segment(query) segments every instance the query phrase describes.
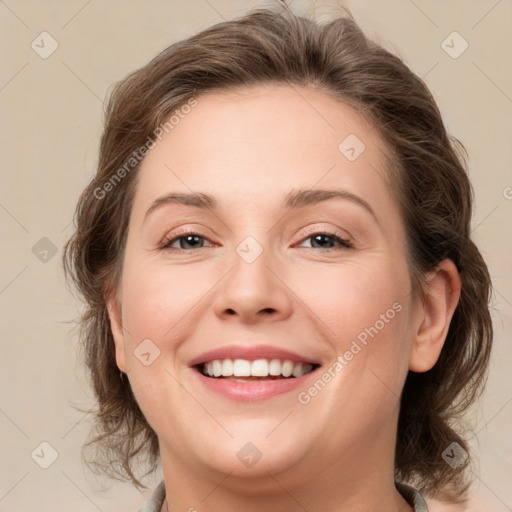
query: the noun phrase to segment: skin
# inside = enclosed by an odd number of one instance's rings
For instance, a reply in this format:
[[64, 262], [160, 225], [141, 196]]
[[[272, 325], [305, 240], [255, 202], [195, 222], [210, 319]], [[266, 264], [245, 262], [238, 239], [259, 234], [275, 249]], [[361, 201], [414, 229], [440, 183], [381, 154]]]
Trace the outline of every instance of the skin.
[[[350, 107], [319, 91], [284, 84], [260, 86], [234, 92], [210, 93], [198, 97], [198, 105], [149, 153], [142, 164], [133, 205], [120, 285], [108, 303], [118, 366], [128, 377], [140, 407], [158, 436], [169, 510], [228, 511], [315, 511], [412, 511], [393, 485], [393, 461], [400, 394], [408, 371], [428, 371], [439, 356], [460, 291], [460, 280], [452, 261], [444, 261], [429, 275], [423, 300], [412, 289], [406, 254], [404, 224], [387, 180], [385, 146], [375, 129]], [[402, 309], [357, 353], [324, 389], [303, 406], [296, 397], [309, 386], [260, 402], [240, 403], [207, 390], [187, 362], [205, 351], [230, 344], [252, 345], [263, 343], [291, 350], [320, 362], [322, 375], [366, 328], [372, 326], [397, 302]], [[294, 210], [283, 209], [283, 198], [293, 189], [342, 189], [368, 202], [374, 214], [350, 199], [332, 199]], [[170, 192], [210, 193], [218, 202], [218, 210], [168, 203], [145, 215], [155, 199]], [[338, 149], [338, 145], [350, 134], [356, 134], [367, 148], [351, 162]], [[263, 248], [260, 257], [248, 264], [235, 250], [248, 235]], [[133, 352], [147, 338], [161, 351], [158, 357], [146, 367]], [[263, 454], [252, 468], [243, 465], [236, 454], [249, 441]], [[348, 249], [331, 237], [319, 245], [313, 235], [333, 232], [353, 244]], [[196, 231], [203, 237], [190, 246], [177, 236]], [[171, 248], [161, 249], [163, 240], [174, 240]]]

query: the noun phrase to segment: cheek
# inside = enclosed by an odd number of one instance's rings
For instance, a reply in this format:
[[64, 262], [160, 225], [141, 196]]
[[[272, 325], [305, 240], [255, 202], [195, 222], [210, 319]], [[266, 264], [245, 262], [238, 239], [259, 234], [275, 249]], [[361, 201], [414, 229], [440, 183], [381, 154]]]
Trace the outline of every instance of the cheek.
[[126, 272], [123, 276], [122, 299], [124, 342], [124, 349], [127, 365], [127, 372], [134, 395], [145, 416], [151, 425], [158, 425], [161, 420], [154, 412], [161, 411], [163, 396], [170, 393], [163, 401], [171, 404], [176, 387], [173, 377], [177, 375], [176, 360], [176, 352], [181, 342], [193, 328], [193, 317], [198, 305], [211, 287], [195, 273], [187, 271], [182, 267], [172, 267], [160, 264], [140, 263], [135, 268], [135, 262], [126, 261]]
[[130, 335], [130, 345], [138, 343], [145, 338], [151, 338], [158, 346], [162, 346], [165, 339], [166, 346], [176, 333], [180, 332], [193, 316], [194, 309], [205, 297], [211, 287], [206, 279], [202, 278], [198, 272], [192, 272], [184, 267], [176, 267], [172, 268], [161, 264], [155, 265], [146, 264], [139, 267], [123, 285], [123, 318], [126, 329]]
[[[411, 325], [412, 305], [410, 293], [408, 268], [405, 263], [401, 265], [390, 258], [388, 262], [380, 259], [379, 264], [349, 265], [312, 274], [304, 273], [309, 276], [298, 294], [308, 298], [304, 300], [318, 318], [316, 326], [326, 326], [323, 331], [332, 355], [320, 378], [328, 381], [327, 392], [322, 392], [322, 398], [313, 404], [314, 415], [334, 416], [344, 423], [346, 417], [363, 418], [371, 423], [380, 424], [395, 407], [408, 371], [409, 350], [412, 329]], [[303, 391], [311, 397], [321, 394], [310, 388]], [[323, 385], [318, 385], [317, 389], [323, 389]], [[332, 436], [340, 435], [333, 431]]]
[[[411, 334], [411, 304], [408, 272], [405, 262], [402, 267], [395, 261], [380, 261], [378, 265], [353, 265], [340, 267], [311, 275], [303, 289], [305, 294], [309, 288], [307, 303], [321, 320], [316, 324], [329, 326], [324, 331], [325, 338], [328, 342], [332, 363], [329, 367], [333, 374], [340, 376], [333, 379], [333, 396], [344, 394], [354, 397], [361, 408], [353, 414], [367, 414], [374, 406], [387, 408], [400, 394], [408, 368]], [[335, 410], [336, 404], [330, 404]]]
[[346, 343], [357, 338], [364, 343], [366, 338], [387, 332], [401, 328], [404, 308], [409, 299], [408, 281], [403, 277], [406, 271], [398, 272], [389, 265], [380, 265], [348, 265], [323, 269], [316, 272], [306, 272], [301, 276], [308, 276], [306, 281], [301, 277], [301, 296], [307, 297], [306, 303], [329, 328], [328, 333], [338, 350], [346, 349]]

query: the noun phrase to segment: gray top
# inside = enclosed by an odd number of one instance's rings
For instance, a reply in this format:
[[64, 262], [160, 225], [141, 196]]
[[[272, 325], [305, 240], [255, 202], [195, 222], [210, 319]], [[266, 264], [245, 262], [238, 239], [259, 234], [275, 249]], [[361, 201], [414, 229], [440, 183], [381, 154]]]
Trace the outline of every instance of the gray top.
[[[414, 508], [414, 512], [428, 512], [427, 506], [423, 498], [417, 490], [407, 485], [400, 483], [395, 483], [397, 489], [407, 502]], [[165, 499], [165, 486], [163, 480], [156, 488], [150, 498], [142, 507], [138, 512], [159, 512]]]
[[163, 480], [156, 488], [148, 501], [140, 508], [139, 512], [159, 512], [162, 506], [165, 499], [165, 484]]

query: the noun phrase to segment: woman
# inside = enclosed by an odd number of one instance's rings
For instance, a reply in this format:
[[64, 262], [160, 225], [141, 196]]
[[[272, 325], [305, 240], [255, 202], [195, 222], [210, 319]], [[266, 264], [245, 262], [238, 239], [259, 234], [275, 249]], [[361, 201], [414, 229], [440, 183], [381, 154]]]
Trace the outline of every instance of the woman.
[[490, 280], [486, 265], [470, 237], [472, 195], [459, 142], [447, 135], [438, 108], [425, 85], [402, 61], [367, 39], [350, 16], [321, 25], [277, 7], [254, 10], [240, 19], [218, 24], [173, 46], [117, 84], [109, 100], [97, 174], [80, 197], [76, 214], [76, 231], [64, 250], [65, 268], [88, 303], [82, 322], [84, 347], [98, 403], [97, 435], [89, 444], [101, 444], [104, 457], [93, 462], [110, 474], [142, 486], [139, 465], [149, 474], [161, 461], [164, 478], [143, 511], [204, 510], [346, 510], [426, 511], [425, 495], [455, 502], [464, 498], [470, 461], [466, 440], [452, 425], [482, 390], [493, 336], [488, 306]]

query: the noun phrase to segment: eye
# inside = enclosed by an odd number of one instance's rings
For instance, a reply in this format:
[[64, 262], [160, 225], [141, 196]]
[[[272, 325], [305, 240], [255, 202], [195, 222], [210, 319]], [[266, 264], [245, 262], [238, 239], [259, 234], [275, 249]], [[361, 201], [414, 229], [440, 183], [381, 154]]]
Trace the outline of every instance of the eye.
[[[162, 249], [175, 249], [188, 250], [199, 249], [205, 247], [204, 243], [207, 239], [201, 235], [197, 233], [193, 232], [189, 232], [178, 235], [172, 238], [164, 239], [160, 247]], [[178, 243], [177, 247], [174, 245]]]
[[[160, 247], [162, 249], [167, 249], [190, 250], [203, 248], [207, 239], [198, 233], [194, 232], [186, 232], [173, 237], [164, 239]], [[319, 232], [308, 236], [302, 243], [311, 239], [311, 248], [328, 250], [333, 249], [348, 249], [353, 248], [352, 244], [347, 240], [333, 233], [323, 232]], [[209, 246], [214, 246], [208, 241]], [[338, 244], [337, 248], [334, 244]]]
[[[326, 249], [348, 249], [353, 248], [352, 244], [348, 240], [344, 239], [333, 233], [322, 232], [320, 233], [315, 233], [311, 235], [304, 239], [304, 241], [311, 240], [311, 245], [309, 246], [313, 248]], [[336, 243], [340, 245], [337, 247], [332, 246]]]

